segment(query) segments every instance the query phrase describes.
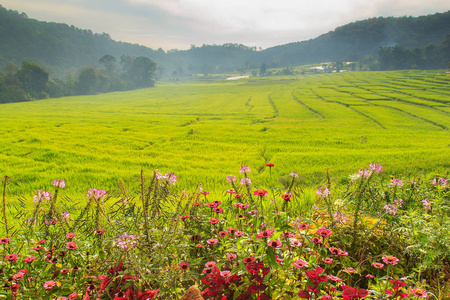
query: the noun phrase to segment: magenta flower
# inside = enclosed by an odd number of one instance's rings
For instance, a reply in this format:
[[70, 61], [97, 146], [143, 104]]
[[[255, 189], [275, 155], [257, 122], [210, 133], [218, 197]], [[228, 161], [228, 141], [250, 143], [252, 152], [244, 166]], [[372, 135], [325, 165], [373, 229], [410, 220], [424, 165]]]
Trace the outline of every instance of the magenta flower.
[[227, 254], [227, 258], [228, 260], [232, 260], [236, 259], [237, 256], [234, 254]]
[[267, 195], [269, 193], [265, 190], [256, 190], [254, 193], [254, 195], [262, 197]]
[[32, 263], [36, 258], [37, 257], [31, 256], [29, 257], [24, 258], [24, 262], [27, 263]]
[[227, 231], [220, 231], [219, 234], [220, 237], [226, 237], [228, 233]]
[[402, 187], [403, 185], [403, 183], [401, 179], [393, 179], [390, 181], [390, 185], [396, 187]]
[[184, 215], [179, 217], [181, 218], [179, 219], [184, 220], [189, 218], [189, 215]]
[[8, 244], [9, 243], [11, 239], [9, 238], [3, 237], [5, 238], [0, 238], [0, 244]]
[[17, 261], [18, 255], [16, 254], [10, 254], [6, 256], [5, 259], [5, 260], [10, 261], [13, 263], [15, 263]]
[[214, 261], [210, 261], [206, 263], [205, 266], [207, 268], [212, 268], [216, 266], [216, 263]]
[[411, 290], [412, 294], [417, 297], [420, 298], [428, 298], [428, 295], [426, 291], [422, 289], [418, 288], [415, 288]]

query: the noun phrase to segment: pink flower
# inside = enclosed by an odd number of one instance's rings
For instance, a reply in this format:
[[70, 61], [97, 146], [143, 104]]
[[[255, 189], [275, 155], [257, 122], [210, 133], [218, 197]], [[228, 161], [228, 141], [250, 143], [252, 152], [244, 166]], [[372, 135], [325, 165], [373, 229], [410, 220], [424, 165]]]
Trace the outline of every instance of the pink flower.
[[52, 195], [48, 192], [43, 190], [38, 190], [36, 194], [33, 198], [33, 200], [35, 203], [38, 202], [42, 202], [46, 200], [50, 200], [51, 196]]
[[87, 192], [86, 196], [90, 198], [90, 199], [93, 198], [97, 200], [102, 198], [106, 195], [106, 191], [104, 190], [100, 190], [93, 188], [92, 188]]
[[248, 178], [242, 178], [240, 182], [241, 185], [251, 185], [252, 183], [250, 179]]
[[76, 300], [78, 297], [78, 293], [73, 293], [69, 295], [68, 298], [70, 300]]
[[227, 190], [226, 193], [233, 194], [235, 194], [237, 192], [231, 189], [229, 190]]
[[73, 250], [77, 249], [77, 244], [76, 246], [75, 242], [68, 242], [67, 244], [66, 242], [66, 246], [69, 250]]
[[254, 195], [262, 197], [267, 195], [269, 193], [265, 190], [256, 190], [254, 193]]
[[309, 224], [303, 223], [299, 223], [301, 224], [298, 224], [299, 229], [304, 230], [308, 229], [309, 228]]
[[216, 244], [218, 241], [217, 239], [212, 238], [207, 240], [207, 244], [212, 245]]
[[31, 263], [37, 258], [33, 256], [30, 257], [28, 257], [24, 258], [24, 262], [27, 263]]
[[302, 246], [302, 243], [299, 241], [295, 239], [293, 239], [290, 241], [290, 245], [294, 247], [298, 247]]
[[347, 268], [343, 270], [349, 273], [354, 273], [355, 271], [356, 270], [350, 267]]
[[308, 263], [306, 261], [299, 259], [295, 261], [294, 264], [294, 268], [298, 269], [301, 268], [308, 266]]
[[236, 231], [235, 234], [236, 237], [240, 237], [245, 233], [242, 231]]
[[382, 170], [382, 166], [378, 164], [373, 163], [369, 165], [369, 169], [373, 171], [375, 173], [380, 173]]
[[372, 264], [375, 268], [379, 269], [383, 268], [384, 264], [376, 262], [372, 263]]
[[331, 231], [328, 229], [324, 228], [321, 228], [317, 229], [316, 233], [319, 235], [323, 237], [327, 237], [331, 235]]
[[210, 194], [210, 193], [206, 191], [202, 191], [201, 194], [206, 196], [206, 195]]
[[244, 195], [240, 194], [236, 194], [233, 196], [237, 199], [242, 197]]
[[10, 254], [6, 256], [5, 259], [5, 260], [12, 261], [10, 262], [15, 263], [17, 261], [18, 255], [16, 254]]
[[422, 298], [428, 298], [428, 295], [426, 291], [422, 289], [418, 288], [415, 288], [411, 290], [412, 294], [417, 297]]
[[182, 262], [181, 264], [180, 262], [180, 268], [185, 271], [188, 270], [188, 269], [190, 265], [190, 264], [186, 262]]
[[250, 168], [247, 166], [241, 166], [241, 167], [239, 172], [241, 173], [245, 173], [250, 172]]
[[342, 279], [336, 276], [332, 275], [328, 275], [328, 278], [333, 281], [337, 282], [338, 281], [342, 281]]
[[219, 219], [215, 218], [213, 218], [208, 221], [212, 224], [213, 224], [213, 225], [218, 223], [219, 221]]
[[398, 179], [393, 179], [390, 181], [390, 185], [396, 187], [402, 187], [403, 185], [403, 184], [402, 180]]
[[319, 197], [324, 198], [325, 198], [331, 194], [331, 193], [328, 189], [327, 187], [321, 187], [317, 189], [316, 193]]
[[382, 257], [382, 259], [386, 264], [395, 265], [398, 263], [399, 259], [393, 256], [384, 256], [386, 257]]
[[53, 182], [53, 186], [57, 188], [61, 189], [66, 187], [65, 182], [63, 179], [55, 179]]
[[229, 277], [231, 274], [231, 272], [229, 271], [224, 271], [220, 272], [220, 275], [225, 278]]
[[230, 175], [228, 175], [227, 178], [227, 182], [231, 184], [235, 182], [236, 180], [236, 176]]
[[49, 281], [47, 282], [43, 285], [44, 289], [51, 289], [57, 284], [53, 281]]
[[11, 239], [9, 238], [4, 238], [6, 237], [0, 239], [0, 244], [8, 244], [9, 243]]
[[67, 233], [66, 236], [67, 239], [73, 239], [75, 237], [75, 233]]
[[327, 264], [332, 264], [333, 263], [333, 259], [331, 258], [327, 258], [329, 257], [321, 259]]
[[236, 259], [237, 256], [234, 254], [227, 254], [227, 258], [228, 260], [232, 260]]
[[220, 237], [226, 237], [228, 233], [227, 231], [220, 231], [219, 234]]
[[66, 212], [62, 212], [64, 213], [61, 213], [61, 218], [64, 219], [69, 220], [70, 218], [70, 214]]
[[275, 249], [281, 246], [281, 242], [278, 240], [272, 240], [268, 242], [267, 245], [267, 246], [271, 247]]
[[289, 176], [293, 178], [298, 178], [299, 177], [297, 172], [292, 172]]
[[118, 240], [118, 247], [122, 249], [126, 249], [131, 248], [137, 244], [136, 240], [135, 242], [135, 237], [132, 235], [127, 234], [129, 233], [125, 233], [121, 235]]
[[313, 237], [312, 239], [311, 237], [311, 242], [312, 242], [316, 244], [321, 244], [322, 242], [322, 240], [321, 239], [317, 237]]

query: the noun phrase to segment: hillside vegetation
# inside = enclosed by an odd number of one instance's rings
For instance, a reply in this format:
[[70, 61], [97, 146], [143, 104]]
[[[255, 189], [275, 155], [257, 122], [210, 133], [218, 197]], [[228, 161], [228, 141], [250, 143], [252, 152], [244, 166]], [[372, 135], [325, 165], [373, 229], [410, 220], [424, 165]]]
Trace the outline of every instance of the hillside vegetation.
[[[450, 137], [450, 74], [417, 72], [357, 72], [285, 77], [269, 77], [231, 81], [192, 81], [160, 84], [155, 88], [90, 96], [81, 96], [2, 105], [0, 116], [0, 133], [3, 142], [0, 151], [0, 174], [23, 180], [21, 193], [30, 193], [45, 186], [55, 178], [63, 178], [70, 182], [72, 194], [82, 192], [94, 186], [109, 189], [116, 185], [119, 178], [134, 185], [141, 169], [158, 169], [165, 173], [174, 172], [184, 184], [179, 188], [192, 189], [199, 183], [207, 190], [220, 190], [227, 184], [224, 175], [233, 174], [240, 165], [248, 165], [252, 168], [255, 187], [269, 185], [271, 176], [278, 178], [292, 171], [299, 172], [301, 185], [319, 185], [327, 168], [336, 179], [348, 180], [346, 175], [363, 165], [375, 162], [384, 165], [387, 174], [441, 172], [449, 169], [450, 157], [449, 145]], [[270, 171], [267, 162], [276, 165]]]
[[[256, 47], [247, 47], [239, 44], [209, 45], [193, 46], [188, 50], [171, 50], [166, 52], [161, 49], [156, 50], [135, 44], [116, 42], [106, 33], [95, 33], [87, 29], [81, 29], [65, 24], [50, 23], [29, 19], [25, 13], [8, 10], [0, 6], [0, 69], [11, 63], [19, 65], [24, 61], [37, 63], [49, 71], [51, 77], [63, 78], [68, 74], [83, 66], [98, 64], [99, 59], [105, 55], [112, 55], [119, 61], [122, 56], [138, 57], [143, 56], [150, 58], [160, 67], [158, 77], [185, 76], [193, 74], [205, 74], [231, 72], [243, 72], [257, 68], [263, 63], [270, 67], [281, 67], [340, 60], [361, 61], [368, 55], [376, 59], [377, 51], [380, 47], [392, 47], [402, 44], [406, 49], [423, 48], [432, 43], [436, 49], [434, 55], [438, 55], [439, 60], [433, 66], [416, 64], [418, 68], [446, 68], [450, 59], [441, 48], [446, 46], [441, 44], [449, 33], [450, 23], [450, 12], [418, 17], [385, 18], [381, 17], [347, 24], [311, 40], [292, 43], [258, 51]], [[405, 68], [413, 68], [413, 64], [407, 64]]]

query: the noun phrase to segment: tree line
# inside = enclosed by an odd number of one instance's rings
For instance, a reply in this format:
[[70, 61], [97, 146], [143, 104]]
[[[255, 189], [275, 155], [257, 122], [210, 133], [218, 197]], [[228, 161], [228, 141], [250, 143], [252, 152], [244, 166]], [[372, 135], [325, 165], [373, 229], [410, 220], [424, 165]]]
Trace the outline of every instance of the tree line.
[[12, 63], [7, 64], [0, 76], [0, 103], [18, 102], [29, 101], [35, 99], [55, 98], [60, 97], [78, 95], [85, 95], [118, 91], [123, 91], [141, 88], [153, 87], [156, 79], [155, 73], [157, 69], [156, 65], [152, 60], [147, 57], [142, 56], [138, 57], [133, 57], [122, 55], [119, 62], [113, 55], [107, 54], [99, 59], [99, 66], [86, 66], [79, 69], [74, 75], [70, 74], [66, 76], [66, 81], [56, 78], [50, 80], [50, 74], [45, 68], [33, 62], [23, 61], [20, 67]]

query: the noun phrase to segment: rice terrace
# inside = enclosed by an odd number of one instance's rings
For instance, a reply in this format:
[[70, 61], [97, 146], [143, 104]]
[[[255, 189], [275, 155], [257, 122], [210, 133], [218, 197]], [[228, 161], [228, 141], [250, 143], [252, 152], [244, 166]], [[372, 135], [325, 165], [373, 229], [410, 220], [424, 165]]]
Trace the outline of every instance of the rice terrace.
[[[157, 88], [128, 92], [45, 100], [36, 102], [3, 105], [0, 118], [2, 139], [0, 154], [0, 171], [4, 174], [25, 179], [21, 191], [30, 193], [47, 185], [52, 178], [63, 177], [70, 183], [71, 191], [79, 193], [95, 185], [110, 189], [117, 185], [119, 178], [131, 184], [138, 176], [141, 169], [177, 173], [182, 188], [189, 189], [201, 182], [210, 190], [222, 190], [226, 185], [224, 174], [231, 174], [241, 165], [252, 165], [253, 175], [260, 186], [267, 186], [271, 177], [278, 178], [292, 171], [298, 172], [302, 182], [309, 186], [319, 184], [327, 168], [334, 177], [346, 176], [363, 165], [375, 162], [382, 163], [389, 174], [440, 172], [448, 170], [450, 159], [450, 102], [449, 75], [432, 72], [352, 72], [348, 73], [248, 79], [234, 81], [190, 81], [179, 83], [160, 83]], [[269, 172], [267, 163], [273, 163], [276, 167]]]

